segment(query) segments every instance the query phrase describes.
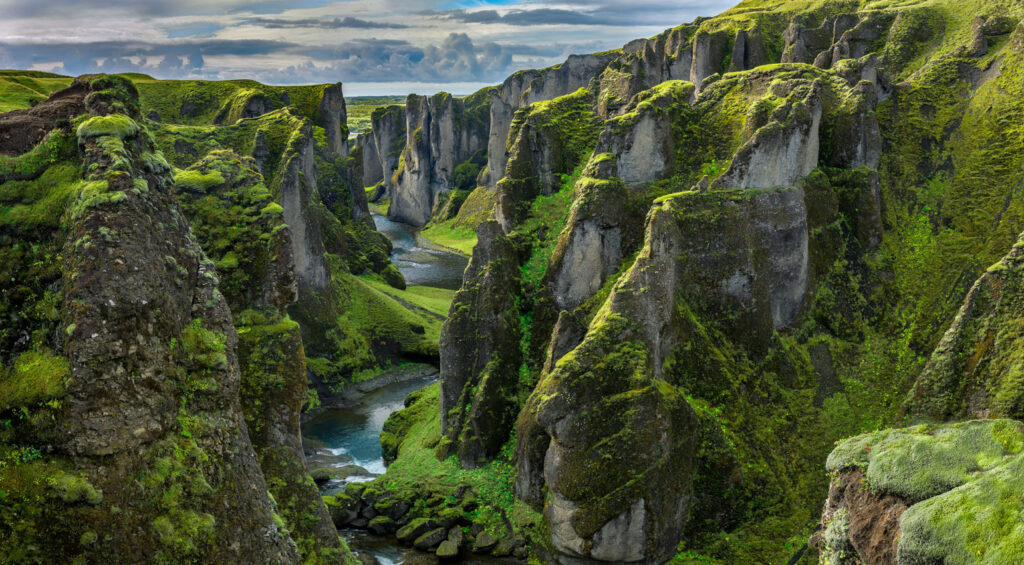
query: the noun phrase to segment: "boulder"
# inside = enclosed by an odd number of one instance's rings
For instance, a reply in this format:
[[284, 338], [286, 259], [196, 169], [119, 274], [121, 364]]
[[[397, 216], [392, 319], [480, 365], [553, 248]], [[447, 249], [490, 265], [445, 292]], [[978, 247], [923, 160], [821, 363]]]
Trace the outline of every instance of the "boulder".
[[447, 531], [443, 528], [437, 528], [421, 535], [414, 540], [413, 545], [416, 549], [423, 551], [431, 550], [439, 546], [442, 542], [446, 541]]

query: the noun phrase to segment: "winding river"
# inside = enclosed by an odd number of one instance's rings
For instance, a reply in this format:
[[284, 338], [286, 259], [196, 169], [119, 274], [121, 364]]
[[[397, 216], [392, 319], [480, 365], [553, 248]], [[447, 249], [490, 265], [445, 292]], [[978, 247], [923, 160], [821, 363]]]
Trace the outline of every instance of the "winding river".
[[432, 286], [456, 291], [461, 285], [462, 275], [468, 263], [468, 257], [438, 249], [423, 247], [417, 229], [411, 226], [389, 220], [384, 215], [372, 214], [373, 219], [378, 230], [389, 238], [393, 245], [391, 260], [404, 276], [408, 285]]
[[[406, 395], [437, 381], [437, 371], [420, 371], [415, 377], [401, 379], [366, 393], [352, 406], [328, 409], [302, 425], [302, 432], [307, 444], [315, 453], [306, 457], [310, 468], [327, 467], [343, 473], [344, 478], [330, 480], [320, 488], [325, 495], [341, 491], [348, 482], [369, 480], [385, 471], [379, 440], [384, 423], [390, 414], [402, 408]], [[468, 257], [424, 246], [416, 228], [392, 221], [379, 214], [372, 215], [378, 229], [390, 239], [393, 245], [392, 261], [404, 276], [408, 285], [432, 286], [454, 290], [459, 288]], [[436, 557], [399, 546], [393, 537], [377, 536], [360, 530], [342, 530], [341, 534], [357, 554], [381, 565], [414, 565], [436, 563]], [[463, 563], [509, 563], [504, 560], [475, 558]]]

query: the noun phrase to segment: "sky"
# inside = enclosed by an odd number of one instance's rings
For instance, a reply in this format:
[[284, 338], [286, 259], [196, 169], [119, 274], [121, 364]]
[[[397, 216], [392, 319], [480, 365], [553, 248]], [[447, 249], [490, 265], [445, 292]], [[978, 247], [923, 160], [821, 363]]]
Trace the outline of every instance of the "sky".
[[449, 92], [464, 94], [500, 81], [518, 69], [548, 67], [575, 53], [588, 53], [620, 47], [632, 39], [651, 36], [696, 18], [721, 13], [739, 0], [453, 0], [79, 0], [0, 0], [0, 68], [45, 70], [70, 75], [99, 72], [141, 72], [163, 79], [224, 79], [249, 78], [272, 84], [343, 83], [346, 96]]

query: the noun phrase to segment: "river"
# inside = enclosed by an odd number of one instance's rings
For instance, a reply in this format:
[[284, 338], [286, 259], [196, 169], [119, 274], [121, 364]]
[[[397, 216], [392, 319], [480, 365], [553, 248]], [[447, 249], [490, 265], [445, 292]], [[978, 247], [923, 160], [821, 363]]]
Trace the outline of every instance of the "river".
[[461, 286], [462, 275], [468, 263], [468, 257], [438, 249], [432, 249], [421, 246], [419, 242], [418, 229], [408, 225], [392, 221], [379, 214], [373, 214], [372, 218], [378, 230], [389, 238], [393, 245], [392, 262], [404, 276], [407, 284], [427, 286], [456, 290]]
[[[352, 474], [342, 479], [332, 479], [320, 488], [324, 494], [335, 494], [349, 482], [370, 480], [385, 471], [379, 440], [384, 423], [393, 412], [402, 408], [406, 395], [437, 381], [438, 373], [434, 373], [392, 383], [367, 393], [353, 406], [328, 409], [302, 425], [302, 432], [307, 444], [315, 453], [306, 457], [310, 468], [326, 467]], [[455, 290], [459, 288], [468, 257], [421, 246], [417, 228], [389, 220], [380, 214], [373, 214], [373, 219], [378, 229], [391, 240], [393, 247], [391, 260], [403, 275], [408, 285], [423, 285]], [[437, 563], [435, 556], [401, 547], [394, 537], [376, 535], [360, 530], [342, 530], [341, 534], [356, 553], [374, 560], [381, 565], [413, 565]], [[473, 564], [509, 563], [508, 560], [475, 557], [462, 562]]]

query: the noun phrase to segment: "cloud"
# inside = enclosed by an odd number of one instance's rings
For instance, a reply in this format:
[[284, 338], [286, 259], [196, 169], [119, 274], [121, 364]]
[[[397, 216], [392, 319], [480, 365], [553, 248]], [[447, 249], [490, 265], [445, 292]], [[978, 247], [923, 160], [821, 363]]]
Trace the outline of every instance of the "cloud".
[[76, 0], [72, 3], [62, 0], [0, 0], [0, 12], [7, 18], [59, 17], [59, 15], [71, 13], [83, 14], [98, 13], [114, 13], [125, 16], [134, 15], [148, 17], [164, 17], [195, 14], [220, 14], [246, 11], [254, 13], [279, 13], [288, 9], [317, 7], [331, 3], [334, 0], [161, 0]]
[[275, 29], [304, 28], [339, 29], [343, 28], [362, 29], [405, 29], [410, 26], [405, 25], [370, 21], [352, 17], [337, 18], [331, 19], [309, 18], [296, 20], [267, 18], [255, 18], [247, 19], [244, 23]]
[[465, 33], [451, 33], [439, 44], [420, 47], [401, 40], [381, 40], [371, 39], [350, 41], [330, 48], [323, 47], [304, 49], [298, 51], [324, 62], [295, 65], [281, 70], [275, 79], [293, 81], [300, 76], [310, 76], [314, 73], [334, 77], [338, 80], [362, 82], [411, 81], [432, 82], [499, 82], [513, 70], [513, 56], [529, 50], [516, 46], [507, 46], [492, 42], [477, 44]]
[[[293, 43], [265, 40], [204, 40], [182, 43], [161, 44], [117, 41], [85, 43], [15, 44], [0, 44], [0, 52], [6, 53], [13, 66], [30, 69], [33, 65], [58, 61], [63, 63], [64, 73], [74, 75], [99, 72], [113, 73], [124, 72], [139, 72], [153, 74], [162, 78], [206, 77], [215, 78], [218, 72], [205, 68], [205, 57], [229, 55], [240, 56], [256, 56], [286, 52], [297, 47]], [[150, 64], [149, 60], [160, 60], [155, 64]]]
[[320, 82], [496, 84], [518, 69], [543, 67], [562, 61], [568, 54], [602, 51], [692, 19], [695, 15], [715, 13], [736, 0], [636, 0], [630, 3], [601, 0], [183, 0], [75, 0], [0, 0], [0, 63], [15, 68], [61, 67], [66, 75], [99, 72], [141, 72], [161, 78], [246, 78], [277, 83]]
[[603, 0], [570, 0], [555, 7], [544, 7], [544, 3], [538, 2], [529, 8], [491, 9], [455, 9], [443, 11], [425, 11], [420, 14], [462, 23], [487, 25], [498, 24], [523, 27], [546, 25], [557, 26], [665, 26], [676, 25], [691, 20], [698, 15], [709, 15], [717, 13], [733, 5], [735, 0], [712, 0], [704, 2], [684, 2], [660, 0], [643, 0], [626, 3]]
[[[65, 74], [139, 72], [162, 78], [234, 78], [242, 76], [273, 83], [324, 82], [342, 81], [365, 82], [415, 81], [424, 82], [499, 82], [516, 69], [524, 56], [539, 63], [559, 54], [558, 50], [546, 51], [527, 45], [505, 45], [493, 42], [475, 43], [468, 34], [452, 32], [439, 43], [421, 47], [402, 40], [358, 39], [330, 46], [310, 47], [288, 42], [268, 40], [226, 40], [210, 39], [164, 44], [116, 41], [91, 43], [31, 44], [0, 44], [0, 57], [7, 57], [15, 67], [28, 68], [38, 64], [61, 60]], [[210, 61], [226, 57], [243, 63], [230, 68], [211, 66]], [[273, 66], [266, 64], [270, 60], [287, 62]]]
[[527, 10], [516, 10], [500, 13], [495, 10], [480, 10], [476, 11], [456, 10], [441, 14], [447, 18], [465, 23], [492, 24], [501, 24], [517, 26], [556, 25], [616, 25], [607, 20], [581, 11], [545, 8]]

